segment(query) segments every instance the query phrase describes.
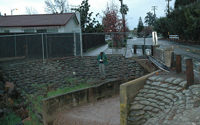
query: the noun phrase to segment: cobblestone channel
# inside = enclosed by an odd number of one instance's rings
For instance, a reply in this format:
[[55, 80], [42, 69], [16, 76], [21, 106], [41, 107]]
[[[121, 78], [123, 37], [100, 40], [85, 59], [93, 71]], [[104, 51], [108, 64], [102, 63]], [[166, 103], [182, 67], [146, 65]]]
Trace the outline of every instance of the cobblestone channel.
[[131, 125], [143, 125], [141, 124], [150, 125], [199, 125], [200, 123], [200, 110], [199, 106], [200, 98], [200, 85], [193, 85], [188, 88], [190, 89], [185, 89], [187, 83], [188, 82], [181, 78], [172, 77], [152, 76], [146, 81], [146, 83], [143, 88], [139, 91], [134, 100], [130, 105], [130, 113], [128, 119], [128, 124]]
[[[55, 85], [57, 86], [55, 87], [61, 87], [65, 86], [66, 78], [70, 78], [75, 77], [85, 79], [91, 79], [96, 80], [97, 84], [102, 81], [100, 80], [100, 76], [99, 69], [98, 69], [96, 57], [85, 57], [83, 58], [75, 57], [73, 58], [68, 58], [56, 59], [48, 60], [44, 63], [41, 61], [27, 62], [19, 64], [13, 64], [8, 66], [4, 66], [2, 70], [3, 74], [3, 75], [8, 81], [15, 82], [15, 84], [29, 94], [33, 94], [33, 93], [37, 92], [37, 89], [30, 85], [33, 84], [45, 84], [49, 83]], [[143, 69], [143, 67], [138, 64], [132, 59], [126, 59], [122, 56], [116, 56], [108, 56], [109, 63], [106, 67], [107, 79], [119, 78], [124, 79], [129, 79], [137, 77], [140, 77], [148, 73], [147, 72], [147, 71]]]

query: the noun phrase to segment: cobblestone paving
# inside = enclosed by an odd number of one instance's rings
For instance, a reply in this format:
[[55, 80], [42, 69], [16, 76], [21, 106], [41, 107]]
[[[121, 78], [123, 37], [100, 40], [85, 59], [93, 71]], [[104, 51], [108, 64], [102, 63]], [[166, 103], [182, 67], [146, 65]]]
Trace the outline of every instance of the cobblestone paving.
[[188, 88], [190, 89], [185, 89], [187, 83], [184, 79], [175, 77], [169, 77], [171, 76], [166, 77], [166, 75], [164, 76], [155, 76], [149, 77], [144, 86], [138, 93], [135, 98], [130, 107], [130, 113], [128, 119], [128, 124], [130, 125], [134, 124], [135, 125], [143, 125], [141, 124], [150, 125], [199, 125], [200, 123], [200, 107], [198, 107], [200, 103], [200, 85], [193, 85]]
[[[96, 57], [85, 57], [83, 58], [76, 57], [72, 58], [52, 59], [43, 63], [42, 61], [27, 62], [19, 64], [11, 65], [3, 67], [3, 70], [0, 72], [3, 72], [3, 76], [8, 80], [12, 82], [15, 82], [17, 86], [18, 87], [22, 89], [29, 94], [32, 94], [37, 92], [37, 88], [36, 88], [30, 85], [35, 84], [39, 85], [50, 83], [51, 85], [55, 85], [56, 88], [65, 86], [67, 85], [66, 80], [66, 78], [70, 78], [74, 77], [82, 79], [94, 79], [96, 82], [96, 84], [103, 81], [100, 80], [100, 76], [99, 69], [98, 69]], [[126, 59], [122, 56], [116, 56], [108, 56], [108, 63], [110, 63], [106, 66], [106, 70], [107, 76], [106, 80], [116, 78], [129, 79], [137, 77], [140, 77], [148, 73], [147, 72], [146, 70], [145, 70], [138, 64], [133, 60], [131, 59]]]

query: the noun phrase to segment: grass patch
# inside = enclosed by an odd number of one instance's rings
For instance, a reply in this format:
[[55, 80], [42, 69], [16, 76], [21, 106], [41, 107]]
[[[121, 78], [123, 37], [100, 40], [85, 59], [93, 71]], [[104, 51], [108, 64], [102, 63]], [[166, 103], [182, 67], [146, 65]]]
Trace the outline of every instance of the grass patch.
[[34, 87], [39, 90], [43, 90], [42, 91], [36, 94], [32, 94], [30, 95], [26, 93], [26, 92], [22, 90], [22, 94], [23, 93], [25, 94], [27, 98], [25, 103], [31, 103], [33, 108], [28, 107], [29, 113], [30, 118], [31, 116], [31, 121], [27, 121], [23, 124], [28, 125], [40, 125], [39, 119], [36, 116], [32, 111], [35, 110], [41, 113], [42, 111], [41, 104], [41, 100], [45, 98], [54, 96], [69, 92], [84, 88], [89, 87], [93, 85], [94, 85], [95, 81], [92, 79], [87, 80], [87, 84], [86, 81], [84, 79], [80, 79], [84, 82], [81, 82], [75, 78], [67, 78], [65, 83], [62, 84], [72, 85], [71, 87], [67, 86], [68, 87], [59, 88], [55, 90], [56, 89], [52, 89], [52, 85], [50, 84], [36, 85], [38, 84], [32, 84], [32, 87]]
[[21, 118], [17, 116], [16, 116], [14, 112], [10, 113], [6, 113], [4, 114], [4, 118], [1, 118], [0, 121], [0, 125], [14, 125], [20, 122], [21, 122]]
[[76, 86], [68, 88], [70, 87], [67, 87], [60, 89], [55, 90], [48, 92], [47, 97], [50, 97], [65, 93], [72, 91], [73, 91], [84, 88], [92, 86], [86, 83], [82, 83]]

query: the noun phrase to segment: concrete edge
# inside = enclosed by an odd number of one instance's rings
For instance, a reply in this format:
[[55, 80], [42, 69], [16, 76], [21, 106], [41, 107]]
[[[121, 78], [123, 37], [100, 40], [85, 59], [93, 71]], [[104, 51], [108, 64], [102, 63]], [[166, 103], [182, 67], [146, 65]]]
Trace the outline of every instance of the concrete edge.
[[125, 83], [120, 85], [120, 124], [123, 125], [127, 125], [127, 122], [128, 110], [130, 106], [129, 105], [130, 102], [133, 101], [133, 100], [135, 96], [141, 88], [142, 88], [146, 81], [148, 77], [149, 77], [157, 73], [158, 72], [162, 71], [160, 70], [158, 70], [142, 77], [136, 79]]

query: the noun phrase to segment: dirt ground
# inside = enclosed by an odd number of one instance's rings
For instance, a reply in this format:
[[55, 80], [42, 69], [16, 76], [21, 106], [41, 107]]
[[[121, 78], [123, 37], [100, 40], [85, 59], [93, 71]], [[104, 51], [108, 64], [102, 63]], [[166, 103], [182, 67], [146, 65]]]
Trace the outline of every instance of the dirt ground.
[[118, 95], [116, 95], [111, 98], [99, 100], [97, 102], [93, 103], [86, 104], [63, 112], [57, 115], [53, 124], [54, 125], [120, 125], [120, 96]]

